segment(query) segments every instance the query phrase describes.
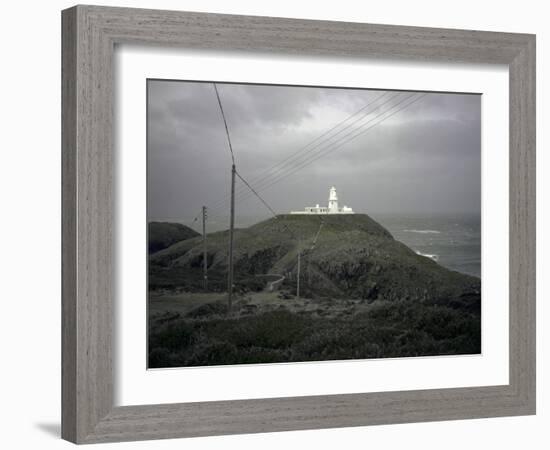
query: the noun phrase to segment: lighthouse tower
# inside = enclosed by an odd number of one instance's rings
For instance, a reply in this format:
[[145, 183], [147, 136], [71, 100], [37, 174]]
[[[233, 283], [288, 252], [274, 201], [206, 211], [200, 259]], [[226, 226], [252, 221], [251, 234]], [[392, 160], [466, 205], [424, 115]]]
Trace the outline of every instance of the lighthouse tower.
[[336, 189], [333, 185], [330, 189], [329, 194], [328, 209], [330, 214], [336, 214], [339, 212], [338, 205], [338, 200], [337, 196]]
[[345, 206], [341, 208], [338, 207], [338, 199], [336, 189], [333, 185], [330, 189], [329, 194], [328, 206], [321, 206], [318, 204], [314, 206], [305, 207], [303, 211], [291, 211], [290, 214], [355, 214], [352, 208]]

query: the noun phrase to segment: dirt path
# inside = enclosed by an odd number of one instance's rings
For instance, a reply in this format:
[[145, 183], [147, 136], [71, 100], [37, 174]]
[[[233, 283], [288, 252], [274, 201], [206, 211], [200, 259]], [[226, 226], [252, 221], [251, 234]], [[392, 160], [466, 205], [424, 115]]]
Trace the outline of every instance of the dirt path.
[[281, 274], [269, 273], [267, 274], [256, 274], [255, 276], [259, 278], [265, 278], [267, 283], [266, 289], [269, 293], [275, 290], [282, 284], [286, 277]]

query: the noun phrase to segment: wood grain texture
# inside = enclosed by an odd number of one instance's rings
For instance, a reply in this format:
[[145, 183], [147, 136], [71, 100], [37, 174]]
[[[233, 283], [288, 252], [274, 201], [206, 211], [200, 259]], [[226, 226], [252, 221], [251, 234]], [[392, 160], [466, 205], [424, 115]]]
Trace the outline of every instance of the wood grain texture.
[[77, 207], [76, 198], [76, 102], [76, 63], [77, 59], [76, 48], [76, 10], [72, 9], [63, 14], [62, 19], [62, 173], [62, 406], [62, 435], [67, 439], [74, 441], [76, 440], [76, 344], [77, 340], [76, 329], [76, 314], [77, 302], [76, 279], [76, 211]]
[[[86, 6], [79, 6], [63, 11], [62, 80], [63, 263], [62, 402], [62, 436], [71, 442], [85, 443], [246, 433], [530, 414], [535, 413], [535, 39], [533, 35], [381, 25]], [[376, 58], [452, 62], [508, 64], [510, 74], [510, 384], [502, 386], [231, 401], [113, 407], [112, 333], [114, 304], [113, 223], [113, 163], [115, 156], [113, 132], [113, 46], [120, 43], [148, 44], [205, 50], [216, 50], [340, 58]]]

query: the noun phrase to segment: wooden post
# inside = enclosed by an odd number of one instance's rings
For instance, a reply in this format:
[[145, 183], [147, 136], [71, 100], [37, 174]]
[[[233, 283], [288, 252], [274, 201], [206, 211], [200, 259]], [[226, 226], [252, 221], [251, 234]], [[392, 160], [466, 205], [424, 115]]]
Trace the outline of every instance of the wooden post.
[[208, 281], [207, 270], [208, 265], [207, 258], [206, 230], [207, 209], [206, 206], [202, 206], [202, 223], [203, 245], [203, 285], [204, 291], [207, 291], [207, 285]]
[[301, 259], [301, 249], [298, 254], [297, 271], [297, 279], [296, 298], [299, 299], [300, 297], [300, 279]]
[[311, 279], [310, 260], [310, 256], [309, 251], [306, 256], [307, 256], [306, 263], [307, 282], [308, 289], [309, 288], [311, 287]]
[[230, 215], [229, 244], [229, 250], [228, 273], [228, 311], [230, 312], [232, 308], [233, 279], [233, 238], [234, 226], [235, 204], [235, 175], [236, 173], [235, 164], [232, 165], [231, 180], [231, 192]]

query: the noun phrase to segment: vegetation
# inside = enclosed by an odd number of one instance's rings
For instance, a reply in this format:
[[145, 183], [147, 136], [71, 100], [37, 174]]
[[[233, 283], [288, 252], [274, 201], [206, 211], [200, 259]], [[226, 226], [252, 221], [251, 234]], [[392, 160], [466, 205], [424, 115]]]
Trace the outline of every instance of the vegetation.
[[480, 329], [480, 314], [451, 307], [405, 301], [391, 302], [375, 302], [367, 311], [345, 318], [336, 319], [292, 312], [285, 309], [240, 317], [226, 316], [226, 306], [220, 303], [206, 304], [185, 315], [159, 317], [151, 323], [149, 334], [149, 367], [166, 367], [309, 361], [466, 354], [475, 354], [481, 352]]
[[[391, 234], [367, 215], [357, 214], [346, 216], [280, 216], [235, 232], [235, 306], [230, 315], [220, 299], [227, 288], [227, 232], [210, 233], [207, 239], [208, 292], [204, 292], [202, 237], [190, 237], [149, 256], [149, 293], [150, 303], [149, 328], [149, 367], [164, 367], [397, 357], [480, 353], [481, 284], [478, 278], [454, 272], [415, 252], [393, 238]], [[268, 279], [273, 280], [284, 276], [279, 297], [270, 304], [265, 294]], [[301, 254], [300, 284], [302, 301], [295, 298], [297, 279], [297, 255]]]
[[[314, 216], [284, 215], [261, 222], [249, 228], [237, 230], [235, 237], [235, 275], [237, 288], [243, 292], [258, 290], [257, 276], [268, 274], [292, 274], [286, 285], [294, 283], [297, 272], [297, 254], [301, 252], [301, 285], [314, 297], [359, 298], [371, 301], [378, 300], [418, 300], [451, 299], [466, 292], [480, 294], [480, 279], [448, 270], [429, 258], [419, 255], [393, 238], [389, 232], [365, 214], [338, 216]], [[203, 290], [203, 249], [201, 237], [194, 237], [177, 243], [150, 256], [149, 263], [149, 289], [179, 289], [194, 292]], [[207, 248], [209, 287], [214, 293], [226, 290], [228, 236], [226, 231], [207, 235]], [[315, 236], [319, 237], [314, 245]]]
[[199, 236], [199, 233], [192, 229], [184, 225], [178, 223], [158, 222], [150, 222], [148, 225], [148, 252], [151, 254], [166, 248], [180, 241]]

